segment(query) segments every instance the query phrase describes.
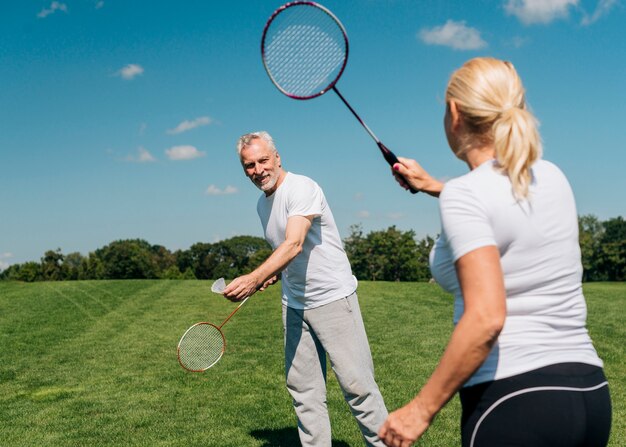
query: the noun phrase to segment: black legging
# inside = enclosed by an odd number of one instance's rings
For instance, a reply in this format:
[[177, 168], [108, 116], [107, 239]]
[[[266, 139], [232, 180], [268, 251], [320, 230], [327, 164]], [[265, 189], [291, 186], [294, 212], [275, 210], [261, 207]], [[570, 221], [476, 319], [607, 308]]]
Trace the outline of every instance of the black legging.
[[465, 388], [460, 391], [462, 407], [462, 447], [603, 447], [607, 445], [611, 424], [611, 403], [607, 381], [601, 368], [581, 363], [563, 363], [549, 366], [515, 376]]

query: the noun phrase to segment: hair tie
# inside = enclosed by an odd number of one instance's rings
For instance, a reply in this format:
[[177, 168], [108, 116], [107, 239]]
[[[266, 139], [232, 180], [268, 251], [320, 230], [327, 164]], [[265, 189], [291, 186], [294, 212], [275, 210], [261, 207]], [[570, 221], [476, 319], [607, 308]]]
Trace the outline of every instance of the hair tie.
[[509, 113], [514, 110], [520, 108], [517, 106], [513, 105], [511, 106], [505, 107], [500, 110], [500, 115], [504, 115]]

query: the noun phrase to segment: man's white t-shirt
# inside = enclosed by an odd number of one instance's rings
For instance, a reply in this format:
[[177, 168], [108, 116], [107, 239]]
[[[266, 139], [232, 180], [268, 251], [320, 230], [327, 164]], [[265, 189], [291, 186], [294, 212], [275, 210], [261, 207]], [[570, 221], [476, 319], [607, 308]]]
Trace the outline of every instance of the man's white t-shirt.
[[578, 220], [574, 198], [570, 186], [562, 172], [552, 163], [541, 160], [533, 164], [529, 200], [517, 202], [513, 197], [510, 180], [497, 169], [494, 161], [487, 162], [465, 175], [447, 182], [440, 196], [440, 211], [442, 222], [442, 232], [430, 254], [431, 271], [436, 281], [455, 296], [454, 323], [458, 322], [464, 312], [464, 304], [454, 264], [460, 257], [480, 247], [494, 245], [498, 248], [505, 282], [507, 315], [504, 327], [487, 360], [464, 386], [468, 386], [487, 381], [508, 377], [557, 363], [576, 362], [602, 366], [585, 326], [587, 311], [581, 283], [582, 273], [578, 235]]
[[315, 216], [305, 239], [302, 252], [292, 260], [282, 273], [282, 302], [291, 308], [302, 309], [315, 308], [350, 295], [355, 292], [357, 285], [335, 223], [332, 213], [321, 188], [310, 178], [288, 172], [277, 190], [270, 196], [263, 195], [258, 199], [257, 210], [264, 230], [265, 238], [275, 250], [285, 239], [287, 220], [293, 216]]

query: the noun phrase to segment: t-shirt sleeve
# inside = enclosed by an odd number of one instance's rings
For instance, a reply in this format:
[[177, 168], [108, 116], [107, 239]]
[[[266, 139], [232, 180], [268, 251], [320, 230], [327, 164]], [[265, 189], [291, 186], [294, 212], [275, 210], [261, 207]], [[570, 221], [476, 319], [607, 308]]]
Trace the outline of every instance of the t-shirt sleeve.
[[487, 212], [469, 186], [457, 181], [450, 181], [445, 186], [440, 196], [440, 211], [443, 231], [445, 234], [455, 263], [461, 257], [471, 251], [484, 246], [497, 245]]
[[306, 178], [302, 178], [292, 186], [290, 190], [288, 201], [287, 213], [287, 217], [298, 216], [320, 216], [322, 212], [323, 193], [319, 185], [310, 179]]

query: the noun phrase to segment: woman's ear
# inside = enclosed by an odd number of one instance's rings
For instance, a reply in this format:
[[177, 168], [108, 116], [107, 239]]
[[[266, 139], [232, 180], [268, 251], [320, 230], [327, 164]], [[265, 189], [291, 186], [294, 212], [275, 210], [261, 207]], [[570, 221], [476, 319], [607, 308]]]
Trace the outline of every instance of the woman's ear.
[[452, 129], [457, 130], [459, 126], [461, 123], [460, 115], [456, 102], [453, 100], [449, 100], [448, 103], [449, 113], [450, 111], [451, 125]]

